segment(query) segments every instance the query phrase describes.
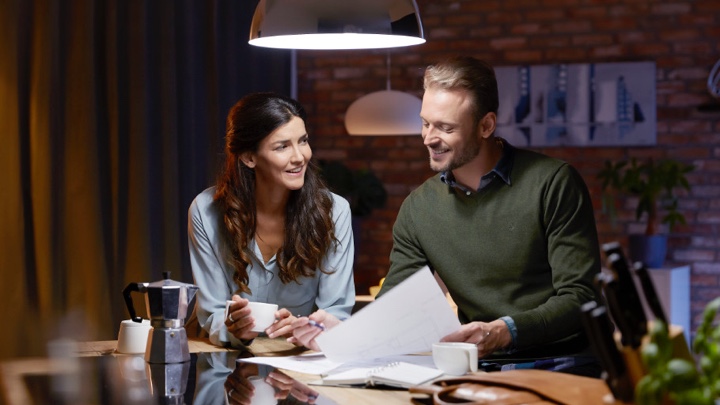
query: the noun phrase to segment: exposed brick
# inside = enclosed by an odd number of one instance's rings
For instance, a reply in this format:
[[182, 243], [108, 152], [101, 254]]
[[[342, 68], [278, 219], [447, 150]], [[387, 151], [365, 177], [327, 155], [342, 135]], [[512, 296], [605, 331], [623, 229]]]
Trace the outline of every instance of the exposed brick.
[[574, 18], [584, 18], [596, 20], [607, 18], [608, 12], [607, 7], [599, 5], [594, 6], [576, 7], [569, 10], [569, 15]]
[[651, 6], [652, 13], [657, 14], [662, 14], [675, 15], [688, 13], [691, 9], [691, 5], [689, 3], [677, 2], [661, 2]]
[[705, 95], [682, 93], [676, 94], [671, 94], [667, 96], [667, 105], [673, 107], [696, 107], [703, 103], [705, 99]]
[[[712, 197], [716, 198], [720, 197], [720, 186], [716, 186], [710, 185], [711, 186], [701, 185], [695, 185], [693, 188], [693, 195], [700, 197]], [[707, 215], [711, 215], [715, 218], [720, 217], [720, 213], [706, 213]]]
[[714, 50], [713, 46], [711, 46], [717, 42], [674, 42], [672, 48], [673, 52], [676, 52], [682, 54], [708, 54]]
[[546, 48], [565, 48], [569, 47], [571, 39], [567, 36], [561, 35], [554, 35], [550, 36], [534, 36], [530, 38], [530, 47], [533, 48], [539, 47]]
[[544, 33], [548, 33], [549, 31], [546, 25], [541, 24], [537, 23], [527, 23], [523, 24], [516, 24], [511, 27], [510, 30], [511, 33], [516, 35], [521, 34], [528, 35]]
[[658, 35], [661, 40], [670, 42], [677, 41], [684, 41], [693, 40], [697, 39], [702, 38], [702, 34], [700, 30], [696, 29], [679, 29], [675, 30], [660, 31]]
[[458, 37], [460, 33], [465, 31], [464, 29], [456, 28], [442, 27], [444, 28], [435, 28], [426, 32], [426, 36], [427, 40], [436, 39], [450, 38], [454, 38]]
[[708, 249], [693, 249], [689, 250], [676, 250], [673, 255], [673, 257], [676, 261], [685, 262], [691, 262], [714, 261], [716, 258], [716, 254], [714, 250]]
[[627, 32], [622, 32], [617, 34], [617, 37], [620, 43], [641, 43], [654, 41], [656, 35], [654, 32], [638, 31], [631, 31]]
[[636, 19], [631, 17], [614, 17], [616, 18], [604, 19], [592, 22], [595, 28], [594, 32], [595, 31], [608, 31], [612, 32], [617, 31], [634, 31], [638, 29], [638, 24]]
[[527, 39], [523, 37], [506, 37], [504, 38], [497, 38], [490, 41], [489, 44], [492, 48], [497, 49], [516, 49], [523, 48], [527, 43]]
[[613, 44], [613, 38], [611, 35], [603, 34], [589, 34], [587, 35], [576, 35], [572, 37], [572, 41], [573, 45], [584, 45], [588, 46], [603, 45]]
[[633, 45], [632, 48], [634, 53], [639, 56], [649, 56], [664, 55], [670, 53], [671, 46], [667, 44], [663, 43], [644, 43], [641, 45]]
[[623, 46], [619, 45], [613, 45], [615, 46], [595, 47], [591, 52], [592, 57], [597, 58], [618, 57], [623, 55]]
[[695, 1], [694, 6], [698, 14], [716, 13], [720, 12], [720, 3], [715, 0], [704, 0], [700, 1]]
[[564, 10], [544, 8], [545, 9], [532, 10], [525, 13], [526, 21], [558, 21], [567, 20], [568, 18]]
[[452, 27], [459, 26], [467, 27], [479, 24], [481, 20], [477, 14], [465, 14], [461, 15], [451, 15], [444, 18], [444, 25]]
[[[694, 247], [705, 248], [715, 248], [720, 247], [720, 240], [714, 238], [696, 237], [691, 238], [693, 248]], [[716, 264], [717, 270], [720, 273], [720, 264]], [[704, 268], [707, 270], [707, 267]], [[698, 265], [700, 264], [695, 264]]]
[[496, 12], [486, 13], [486, 22], [489, 24], [514, 24], [519, 23], [523, 21], [521, 15], [518, 13]]
[[590, 22], [586, 21], [572, 21], [562, 20], [550, 24], [551, 31], [557, 33], [563, 33], [568, 34], [575, 33], [592, 32], [592, 26]]
[[681, 133], [689, 133], [706, 132], [711, 130], [710, 123], [701, 121], [680, 121], [678, 122], [674, 122], [670, 124], [668, 129], [670, 132]]
[[[496, 12], [501, 9], [501, 1], [465, 1], [458, 4], [458, 12], [463, 13], [479, 13]], [[516, 5], [522, 8], [522, 0], [510, 3], [521, 3]]]
[[542, 52], [538, 50], [515, 50], [504, 52], [505, 59], [509, 62], [514, 63], [539, 63], [542, 59]]

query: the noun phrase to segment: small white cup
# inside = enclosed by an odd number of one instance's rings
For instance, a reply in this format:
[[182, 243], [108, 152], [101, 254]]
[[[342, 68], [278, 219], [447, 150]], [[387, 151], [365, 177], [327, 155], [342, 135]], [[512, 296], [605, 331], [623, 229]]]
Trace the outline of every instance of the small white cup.
[[[260, 376], [250, 376], [246, 378], [253, 385], [254, 389], [252, 396], [251, 403], [253, 405], [276, 405], [279, 400], [275, 397], [276, 393], [275, 388], [264, 380], [264, 378]], [[230, 399], [228, 396], [229, 391], [225, 391], [225, 404], [230, 405]]]
[[258, 376], [253, 376], [248, 378], [254, 387], [254, 393], [252, 399], [252, 405], [274, 405], [278, 403], [278, 400], [275, 396], [276, 392], [273, 386], [266, 382], [262, 377]]
[[[278, 309], [278, 304], [273, 304], [257, 302], [249, 302], [248, 306], [251, 310], [251, 315], [255, 320], [255, 327], [250, 331], [255, 332], [262, 332], [275, 322], [275, 313]], [[229, 307], [235, 302], [227, 299], [225, 309], [225, 318], [227, 319], [230, 313]]]
[[437, 342], [432, 345], [432, 353], [435, 366], [446, 374], [458, 376], [477, 371], [478, 363], [478, 353], [477, 346], [471, 343], [455, 342]]
[[255, 332], [262, 332], [275, 322], [275, 313], [278, 309], [278, 305], [258, 302], [249, 302], [248, 305], [251, 310], [251, 315], [255, 321], [255, 327], [250, 331]]
[[150, 330], [152, 329], [149, 320], [143, 319], [141, 324], [128, 319], [122, 321], [119, 329], [117, 347], [116, 349], [118, 353], [130, 354], [145, 353]]

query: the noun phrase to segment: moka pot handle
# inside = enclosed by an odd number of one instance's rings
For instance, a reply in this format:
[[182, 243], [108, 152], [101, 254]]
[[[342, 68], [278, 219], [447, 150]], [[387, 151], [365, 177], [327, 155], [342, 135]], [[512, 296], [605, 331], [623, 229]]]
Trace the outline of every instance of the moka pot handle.
[[131, 296], [132, 291], [139, 292], [145, 292], [146, 290], [144, 283], [129, 283], [123, 291], [123, 295], [131, 320], [138, 323], [142, 323], [142, 318], [136, 315], [136, 313]]

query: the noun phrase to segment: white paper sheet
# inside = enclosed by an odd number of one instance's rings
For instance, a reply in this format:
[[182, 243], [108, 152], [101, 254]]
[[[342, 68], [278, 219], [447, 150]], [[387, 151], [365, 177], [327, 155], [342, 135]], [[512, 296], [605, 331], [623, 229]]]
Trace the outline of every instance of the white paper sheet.
[[341, 363], [334, 362], [326, 358], [322, 352], [292, 356], [276, 357], [261, 357], [239, 358], [236, 361], [267, 365], [278, 368], [309, 374], [323, 375], [332, 374], [354, 368], [377, 367], [396, 362], [404, 362], [427, 367], [436, 368], [431, 355], [405, 355], [389, 356], [378, 358], [356, 360], [351, 362]]
[[278, 357], [261, 357], [239, 358], [238, 361], [252, 363], [269, 365], [273, 367], [310, 374], [318, 374], [316, 375], [326, 374], [330, 371], [339, 367], [341, 363], [335, 362], [328, 359], [321, 353], [312, 353], [302, 355]]
[[459, 329], [461, 324], [429, 269], [425, 267], [368, 305], [341, 324], [321, 334], [316, 340], [325, 355], [329, 360], [341, 363], [362, 359], [369, 359], [404, 354], [432, 351], [432, 343], [437, 342], [443, 337]]

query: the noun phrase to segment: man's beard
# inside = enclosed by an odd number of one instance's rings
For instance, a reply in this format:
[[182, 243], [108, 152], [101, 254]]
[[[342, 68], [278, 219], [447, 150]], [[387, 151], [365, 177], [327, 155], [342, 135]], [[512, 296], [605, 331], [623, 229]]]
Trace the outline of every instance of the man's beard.
[[[469, 139], [469, 141], [464, 146], [462, 150], [453, 149], [453, 152], [460, 152], [453, 155], [450, 161], [445, 165], [436, 169], [432, 165], [432, 159], [430, 159], [431, 169], [437, 172], [443, 172], [455, 170], [465, 165], [474, 159], [480, 153], [481, 144], [478, 138], [474, 136]], [[476, 134], [474, 130], [472, 134]]]

